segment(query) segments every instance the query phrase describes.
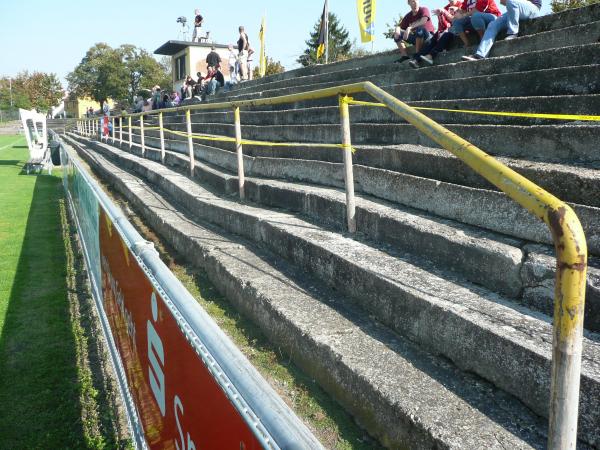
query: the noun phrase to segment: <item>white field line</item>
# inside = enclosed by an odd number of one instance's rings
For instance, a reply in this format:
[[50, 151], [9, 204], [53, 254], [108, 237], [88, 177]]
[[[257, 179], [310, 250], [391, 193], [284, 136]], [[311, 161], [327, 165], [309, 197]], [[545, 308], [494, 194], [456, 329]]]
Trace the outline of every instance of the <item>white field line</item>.
[[2, 147], [0, 147], [0, 150], [3, 150], [10, 147], [14, 146], [15, 144], [20, 142], [23, 138], [21, 137], [11, 143]]

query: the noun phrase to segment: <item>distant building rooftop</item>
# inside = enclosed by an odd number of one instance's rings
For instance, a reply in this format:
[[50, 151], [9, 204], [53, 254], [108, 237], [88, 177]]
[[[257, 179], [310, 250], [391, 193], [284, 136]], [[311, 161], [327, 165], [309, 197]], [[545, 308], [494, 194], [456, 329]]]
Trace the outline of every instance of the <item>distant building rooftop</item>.
[[228, 45], [212, 43], [204, 42], [178, 41], [179, 40], [169, 40], [164, 44], [154, 51], [154, 54], [171, 56], [179, 52], [187, 47], [194, 47], [209, 48], [213, 46], [216, 48], [228, 48]]

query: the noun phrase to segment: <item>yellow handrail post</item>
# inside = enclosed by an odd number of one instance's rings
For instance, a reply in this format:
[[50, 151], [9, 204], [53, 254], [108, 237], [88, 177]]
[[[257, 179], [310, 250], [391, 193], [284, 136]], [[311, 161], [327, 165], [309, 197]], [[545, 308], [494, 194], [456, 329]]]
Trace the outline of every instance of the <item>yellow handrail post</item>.
[[348, 102], [351, 98], [345, 95], [339, 95], [339, 103], [342, 141], [344, 156], [344, 173], [346, 197], [347, 225], [349, 233], [356, 233], [356, 228], [354, 184], [351, 139], [350, 122], [349, 107]]
[[145, 142], [144, 123], [144, 117], [143, 115], [144, 114], [140, 115], [140, 134], [141, 152], [141, 156], [145, 158]]
[[123, 128], [123, 118], [121, 115], [119, 118], [119, 145], [121, 149], [123, 142], [123, 132], [122, 134]]
[[195, 162], [194, 147], [192, 134], [191, 115], [190, 109], [187, 109], [186, 112], [187, 134], [188, 140], [188, 145], [190, 164], [190, 176], [192, 177], [194, 176]]
[[132, 147], [132, 120], [131, 116], [128, 116], [128, 129], [129, 145], [130, 150]]
[[551, 231], [556, 251], [557, 268], [556, 274], [554, 309], [552, 374], [550, 399], [548, 447], [552, 450], [571, 448], [575, 450], [577, 439], [577, 426], [584, 312], [587, 264], [587, 245], [581, 224], [572, 209], [566, 204], [513, 170], [494, 159], [481, 150], [371, 83], [365, 81], [364, 86], [366, 92], [386, 105], [430, 138], [452, 153], [526, 209], [545, 222]]
[[240, 110], [239, 106], [235, 106], [234, 109], [235, 134], [235, 138], [237, 158], [238, 176], [239, 194], [240, 200], [245, 200], [245, 179], [244, 170], [243, 151], [241, 133], [241, 127]]
[[564, 449], [575, 449], [577, 442], [577, 428], [583, 329], [583, 325], [587, 264], [587, 253], [586, 242], [580, 222], [571, 208], [565, 205], [548, 211], [546, 222], [551, 229], [557, 254], [557, 269], [555, 289], [553, 341], [553, 350], [548, 448], [553, 450]]
[[161, 163], [165, 164], [164, 163], [165, 159], [165, 144], [164, 140], [163, 119], [163, 114], [161, 111], [159, 114], [159, 130], [160, 138], [161, 158]]

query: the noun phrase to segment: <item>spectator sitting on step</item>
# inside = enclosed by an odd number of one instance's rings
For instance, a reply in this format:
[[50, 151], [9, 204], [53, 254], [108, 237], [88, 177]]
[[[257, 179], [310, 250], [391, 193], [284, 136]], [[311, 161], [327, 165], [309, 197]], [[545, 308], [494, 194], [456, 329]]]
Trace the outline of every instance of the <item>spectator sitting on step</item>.
[[161, 87], [157, 85], [152, 88], [152, 109], [160, 109], [161, 107], [162, 100], [162, 96], [160, 88]]
[[202, 79], [203, 89], [203, 97], [209, 96], [215, 94], [219, 84], [216, 77], [217, 73], [217, 68], [210, 66], [208, 68], [207, 75]]
[[519, 20], [528, 20], [539, 17], [542, 4], [540, 0], [500, 0], [501, 4], [506, 6], [507, 12], [491, 23], [490, 23], [485, 32], [475, 54], [471, 55], [463, 56], [463, 59], [471, 61], [481, 59], [487, 57], [495, 41], [497, 34], [502, 31], [506, 30], [507, 34], [505, 40], [511, 40], [517, 38], [519, 29]]
[[206, 58], [206, 60], [207, 66], [218, 67], [220, 67], [221, 59], [219, 55], [216, 51], [215, 52], [216, 48], [214, 45], [211, 48], [211, 52], [209, 52]]
[[495, 20], [501, 14], [494, 0], [465, 0], [460, 10], [455, 14], [450, 31], [454, 34], [459, 36], [465, 47], [469, 47], [469, 41], [465, 31], [472, 31], [476, 32], [481, 40], [488, 25]]
[[196, 82], [189, 74], [186, 78], [186, 79], [182, 88], [183, 92], [183, 99], [190, 99], [193, 97], [194, 93], [194, 87], [196, 84]]
[[429, 41], [434, 30], [431, 20], [430, 13], [428, 7], [419, 7], [419, 0], [407, 0], [411, 9], [410, 13], [406, 14], [400, 23], [396, 28], [393, 37], [400, 51], [401, 57], [395, 62], [401, 62], [410, 59], [407, 52], [405, 43], [409, 43], [415, 46], [416, 53], [420, 51], [424, 43]]
[[175, 91], [171, 93], [170, 97], [172, 105], [175, 107], [179, 106], [180, 102], [181, 102], [181, 98], [178, 92]]
[[165, 92], [163, 95], [162, 100], [162, 108], [170, 108], [174, 106], [169, 95]]
[[438, 29], [429, 42], [418, 52], [414, 54], [413, 59], [408, 63], [412, 68], [418, 68], [420, 60], [432, 66], [433, 60], [437, 54], [447, 49], [454, 39], [454, 35], [449, 32], [456, 11], [460, 8], [461, 0], [451, 0], [444, 8], [432, 10], [432, 13], [438, 17]]

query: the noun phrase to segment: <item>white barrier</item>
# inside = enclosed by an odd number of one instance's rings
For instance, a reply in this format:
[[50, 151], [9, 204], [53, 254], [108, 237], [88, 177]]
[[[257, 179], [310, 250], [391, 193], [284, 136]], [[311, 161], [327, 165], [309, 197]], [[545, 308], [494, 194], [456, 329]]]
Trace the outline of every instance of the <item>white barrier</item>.
[[48, 140], [46, 120], [46, 116], [37, 112], [19, 109], [19, 112], [30, 155], [29, 159], [23, 168], [28, 174], [32, 171], [37, 171], [46, 170], [50, 173], [53, 168], [50, 151], [48, 147]]

